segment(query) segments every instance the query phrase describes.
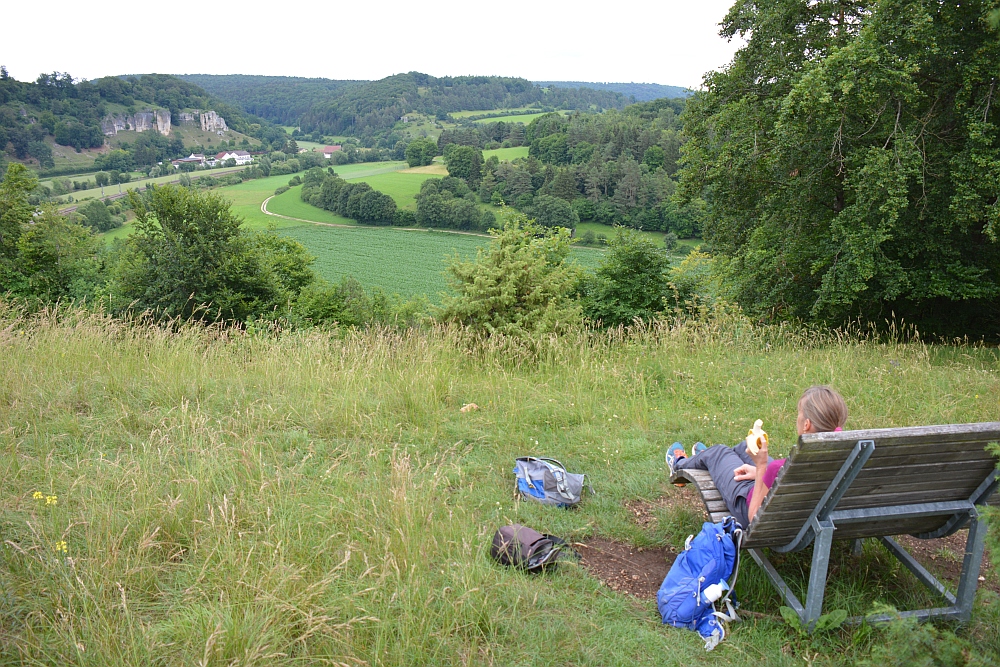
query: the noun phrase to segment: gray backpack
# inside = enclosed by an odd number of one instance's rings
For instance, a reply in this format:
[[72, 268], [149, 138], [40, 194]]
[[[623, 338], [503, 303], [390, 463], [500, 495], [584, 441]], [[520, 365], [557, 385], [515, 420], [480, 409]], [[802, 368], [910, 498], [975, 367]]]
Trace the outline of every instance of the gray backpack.
[[564, 507], [570, 506], [580, 502], [586, 475], [569, 473], [559, 461], [547, 458], [520, 457], [515, 460], [515, 470], [517, 488], [521, 495], [543, 504]]

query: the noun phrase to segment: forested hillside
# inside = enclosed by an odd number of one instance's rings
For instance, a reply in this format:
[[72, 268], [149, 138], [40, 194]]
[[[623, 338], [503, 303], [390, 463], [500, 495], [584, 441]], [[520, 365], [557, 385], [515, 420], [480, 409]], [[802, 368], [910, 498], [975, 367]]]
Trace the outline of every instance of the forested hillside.
[[381, 137], [405, 115], [416, 112], [440, 119], [453, 112], [534, 107], [547, 110], [591, 110], [620, 109], [632, 102], [666, 97], [681, 98], [689, 94], [684, 88], [656, 84], [557, 82], [533, 83], [525, 79], [485, 76], [435, 77], [415, 71], [374, 81], [353, 81], [312, 78], [236, 75], [178, 75], [180, 79], [199, 85], [206, 91], [247, 112], [281, 125], [299, 125], [305, 134], [346, 135], [367, 139]]
[[212, 95], [238, 106], [246, 112], [280, 125], [297, 125], [300, 117], [314, 105], [326, 101], [340, 93], [345, 87], [367, 83], [363, 81], [346, 81], [317, 78], [275, 76], [184, 74], [176, 78], [193, 83]]
[[[451, 157], [453, 145], [490, 149], [499, 145], [528, 146], [528, 158], [505, 162], [490, 157], [467, 180], [483, 202], [513, 206], [538, 219], [544, 225], [574, 226], [577, 221], [593, 221], [653, 231], [673, 232], [682, 239], [700, 235], [704, 215], [705, 201], [695, 198], [680, 207], [674, 199], [682, 140], [680, 114], [686, 105], [684, 99], [662, 99], [600, 114], [580, 113], [568, 117], [555, 113], [539, 116], [525, 127], [500, 120], [486, 123], [466, 123], [456, 129], [442, 131], [437, 144], [452, 172]], [[423, 204], [418, 196], [418, 219]]]
[[638, 102], [650, 101], [662, 98], [677, 98], [686, 97], [692, 94], [690, 90], [683, 87], [657, 84], [652, 83], [616, 82], [603, 83], [599, 82], [557, 81], [535, 81], [536, 85], [546, 88], [554, 87], [559, 88], [585, 88], [593, 90], [610, 91], [619, 93], [633, 98]]
[[[130, 115], [137, 112], [163, 110], [169, 112], [173, 125], [177, 126], [183, 110], [213, 110], [227, 122], [229, 129], [267, 141], [285, 136], [283, 130], [245, 113], [237, 107], [217, 99], [197, 86], [168, 75], [156, 74], [125, 77], [110, 76], [90, 81], [77, 81], [68, 73], [41, 74], [35, 82], [21, 82], [9, 76], [5, 68], [0, 67], [0, 148], [17, 160], [37, 161], [37, 165], [43, 170], [53, 165], [51, 145], [45, 139], [79, 150], [102, 147], [106, 139], [101, 124], [110, 114]], [[160, 161], [181, 156], [185, 146], [175, 138], [153, 130], [139, 134], [132, 146], [134, 166], [148, 166]]]
[[418, 112], [443, 117], [449, 112], [522, 107], [537, 104], [559, 109], [622, 108], [630, 101], [619, 93], [581, 89], [554, 89], [546, 91], [524, 79], [495, 77], [434, 77], [412, 71], [361, 85], [344, 87], [336, 97], [313, 107], [299, 119], [304, 132], [320, 131], [327, 134], [349, 134], [367, 136], [392, 127], [405, 113]]

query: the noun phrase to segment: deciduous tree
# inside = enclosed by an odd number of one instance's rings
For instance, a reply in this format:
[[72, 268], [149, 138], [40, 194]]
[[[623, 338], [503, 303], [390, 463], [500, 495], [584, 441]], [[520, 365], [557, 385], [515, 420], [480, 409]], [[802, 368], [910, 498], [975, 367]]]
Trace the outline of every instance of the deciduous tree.
[[707, 229], [727, 293], [752, 315], [839, 322], [858, 316], [877, 322], [892, 313], [933, 333], [999, 336], [1000, 328], [1000, 148], [999, 63], [1000, 39], [986, 19], [996, 1], [874, 0], [867, 2], [776, 0], [739, 0], [723, 22], [722, 36], [748, 39], [727, 68], [706, 76], [706, 92], [694, 98], [686, 115], [684, 191], [689, 198], [709, 193], [709, 220]]

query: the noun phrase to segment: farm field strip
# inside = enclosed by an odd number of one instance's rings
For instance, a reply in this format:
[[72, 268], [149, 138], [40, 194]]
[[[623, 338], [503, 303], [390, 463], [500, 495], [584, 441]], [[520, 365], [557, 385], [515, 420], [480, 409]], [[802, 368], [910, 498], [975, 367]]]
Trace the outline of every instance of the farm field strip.
[[[440, 230], [382, 227], [301, 225], [282, 228], [281, 233], [300, 242], [317, 258], [313, 266], [316, 273], [327, 280], [336, 281], [345, 276], [353, 276], [366, 286], [377, 286], [389, 293], [407, 297], [426, 295], [431, 302], [439, 303], [441, 293], [447, 289], [445, 270], [448, 259], [456, 255], [465, 260], [473, 258], [477, 249], [489, 243], [488, 236]], [[574, 247], [569, 258], [587, 270], [595, 268], [603, 254], [601, 250]]]
[[537, 113], [541, 111], [536, 107], [518, 107], [520, 108], [504, 109], [476, 110], [452, 112], [448, 115], [454, 118], [467, 118], [473, 116], [487, 114], [511, 112], [532, 113]]
[[501, 161], [512, 161], [518, 158], [524, 158], [528, 157], [529, 151], [529, 146], [522, 146], [518, 147], [504, 148], [483, 151], [484, 160], [488, 159], [494, 155]]
[[491, 123], [502, 121], [505, 123], [519, 123], [526, 124], [530, 123], [533, 119], [549, 113], [560, 113], [564, 115], [568, 115], [572, 112], [566, 111], [558, 111], [556, 112], [539, 112], [500, 117], [478, 119], [471, 122], [478, 124]]

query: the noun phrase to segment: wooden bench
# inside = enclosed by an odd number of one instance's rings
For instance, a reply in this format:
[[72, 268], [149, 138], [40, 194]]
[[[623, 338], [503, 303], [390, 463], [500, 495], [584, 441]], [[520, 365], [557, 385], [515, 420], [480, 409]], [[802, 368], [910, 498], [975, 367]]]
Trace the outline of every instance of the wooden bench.
[[[980, 520], [979, 506], [996, 503], [1000, 495], [991, 497], [998, 484], [997, 459], [985, 449], [988, 443], [1000, 441], [1000, 422], [802, 434], [745, 534], [742, 545], [760, 565], [788, 605], [797, 612], [804, 626], [811, 629], [821, 614], [832, 539], [854, 539], [857, 552], [863, 538], [878, 538], [922, 583], [948, 602], [947, 606], [903, 612], [899, 615], [921, 618], [944, 617], [967, 621], [970, 616], [984, 551], [985, 523]], [[908, 534], [924, 539], [944, 537], [968, 526], [969, 530], [958, 591], [953, 594], [890, 536]], [[805, 605], [799, 601], [762, 551], [765, 547], [780, 553], [799, 551], [812, 543], [813, 554]], [[681, 470], [670, 478], [676, 484], [695, 483], [713, 523], [730, 514], [707, 471]], [[889, 620], [883, 616], [871, 616], [868, 621]]]

